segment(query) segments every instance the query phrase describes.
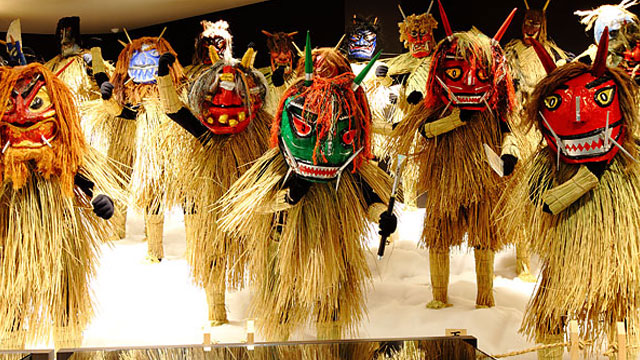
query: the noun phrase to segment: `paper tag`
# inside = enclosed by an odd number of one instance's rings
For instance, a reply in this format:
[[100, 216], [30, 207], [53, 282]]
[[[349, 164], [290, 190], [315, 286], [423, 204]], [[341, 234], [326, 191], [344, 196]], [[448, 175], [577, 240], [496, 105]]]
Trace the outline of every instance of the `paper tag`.
[[445, 336], [466, 336], [467, 334], [467, 329], [445, 329]]
[[504, 175], [504, 163], [502, 159], [485, 143], [483, 145], [487, 159], [487, 161], [492, 169], [501, 177], [505, 176]]

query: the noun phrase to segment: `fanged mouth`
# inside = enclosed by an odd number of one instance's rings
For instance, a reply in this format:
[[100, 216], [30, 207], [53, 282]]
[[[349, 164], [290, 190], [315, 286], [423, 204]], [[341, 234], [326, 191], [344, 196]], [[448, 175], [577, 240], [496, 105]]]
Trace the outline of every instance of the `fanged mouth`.
[[209, 107], [209, 114], [206, 118], [206, 122], [211, 125], [220, 125], [234, 127], [238, 126], [238, 124], [242, 123], [248, 120], [250, 120], [246, 112], [246, 108], [241, 106], [233, 106], [235, 107], [227, 106], [214, 107]]
[[[570, 157], [578, 157], [600, 155], [609, 152], [614, 145], [610, 140], [605, 143], [604, 134], [604, 129], [600, 129], [595, 134], [579, 138], [565, 139], [561, 138], [565, 156]], [[619, 130], [614, 141], [619, 141], [621, 133]]]
[[153, 64], [148, 65], [134, 66], [129, 68], [128, 73], [129, 77], [132, 78], [135, 83], [154, 83], [157, 72], [157, 65]]
[[28, 122], [20, 124], [4, 122], [0, 123], [2, 136], [2, 154], [9, 148], [29, 148], [33, 149], [47, 146], [52, 147], [51, 142], [57, 137], [57, 125], [54, 117], [50, 117], [42, 121], [36, 123]]
[[460, 94], [455, 96], [454, 104], [457, 105], [479, 105], [483, 103], [485, 96], [485, 94], [477, 95], [464, 95]]
[[305, 177], [310, 177], [324, 179], [331, 179], [335, 178], [340, 170], [340, 167], [335, 167], [319, 166], [303, 163], [298, 163], [298, 168], [293, 170], [298, 174]]

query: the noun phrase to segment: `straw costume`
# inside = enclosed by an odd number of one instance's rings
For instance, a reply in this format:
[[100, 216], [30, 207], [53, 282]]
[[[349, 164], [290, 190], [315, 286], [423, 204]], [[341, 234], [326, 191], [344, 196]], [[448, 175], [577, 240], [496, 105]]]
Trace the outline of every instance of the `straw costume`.
[[238, 237], [228, 236], [221, 232], [216, 221], [217, 213], [211, 211], [211, 207], [249, 167], [256, 160], [268, 149], [270, 116], [265, 113], [263, 109], [267, 87], [266, 81], [260, 72], [253, 68], [255, 53], [254, 49], [249, 48], [241, 60], [221, 58], [211, 45], [211, 65], [190, 82], [188, 100], [186, 104], [180, 100], [168, 69], [175, 59], [170, 52], [162, 56], [159, 63], [158, 80], [162, 102], [167, 115], [190, 133], [189, 151], [179, 165], [182, 169], [178, 176], [172, 177], [168, 187], [168, 200], [170, 204], [183, 205], [185, 209], [185, 221], [188, 245], [187, 256], [196, 283], [205, 289], [209, 306], [209, 319], [214, 326], [228, 322], [225, 307], [225, 282], [237, 287], [242, 285], [244, 265], [240, 256], [244, 251], [243, 243]]
[[[127, 43], [119, 55], [114, 74], [110, 80], [100, 85], [103, 101], [102, 108], [93, 111], [101, 111], [94, 120], [96, 129], [110, 139], [108, 155], [119, 162], [132, 168], [130, 188], [134, 205], [144, 210], [148, 249], [148, 259], [153, 262], [160, 261], [164, 256], [162, 241], [166, 184], [174, 169], [167, 155], [179, 150], [180, 143], [169, 141], [175, 138], [167, 136], [179, 129], [163, 112], [156, 80], [157, 67], [160, 54], [167, 52], [175, 53], [168, 42], [160, 37], [143, 37]], [[175, 84], [182, 84], [185, 80], [181, 65], [176, 62], [170, 67], [170, 73]]]
[[[538, 127], [547, 142], [518, 173], [505, 196], [504, 228], [508, 236], [517, 236], [522, 223], [526, 226], [532, 250], [540, 256], [543, 263], [541, 281], [526, 309], [521, 331], [539, 342], [554, 342], [562, 339], [565, 325], [569, 320], [579, 320], [582, 340], [595, 341], [592, 349], [598, 349], [605, 336], [615, 336], [615, 321], [625, 321], [629, 336], [637, 336], [639, 298], [637, 282], [640, 266], [638, 260], [640, 217], [638, 194], [640, 190], [640, 178], [636, 162], [638, 146], [633, 136], [638, 119], [635, 91], [624, 71], [606, 66], [608, 32], [605, 27], [593, 66], [574, 63], [557, 68], [549, 56], [540, 45], [535, 45], [549, 74], [536, 87], [530, 100], [531, 107], [527, 111], [526, 124]], [[547, 353], [549, 360], [562, 357]]]
[[[447, 306], [447, 293], [449, 274], [449, 252], [451, 247], [460, 246], [467, 232], [469, 246], [474, 248], [478, 291], [476, 301], [477, 307], [490, 307], [494, 305], [492, 290], [494, 252], [499, 250], [506, 241], [499, 237], [490, 215], [503, 188], [503, 182], [488, 164], [485, 146], [500, 151], [503, 164], [501, 171], [506, 175], [510, 174], [518, 158], [518, 152], [507, 122], [514, 105], [514, 91], [502, 50], [498, 43], [513, 17], [515, 9], [492, 40], [475, 29], [465, 32], [452, 32], [443, 9], [439, 3], [447, 38], [439, 43], [434, 54], [426, 90], [427, 95], [393, 131], [389, 144], [390, 154], [408, 154], [407, 161], [414, 163], [419, 173], [417, 191], [427, 193], [425, 218], [422, 242], [429, 250], [433, 300], [426, 307], [439, 308]], [[415, 133], [421, 134], [414, 146]]]
[[[526, 10], [522, 25], [522, 38], [514, 39], [507, 44], [504, 49], [510, 68], [510, 72], [513, 80], [516, 93], [516, 110], [514, 114], [513, 123], [520, 124], [520, 118], [524, 116], [524, 111], [527, 101], [537, 82], [545, 76], [546, 72], [535, 51], [530, 40], [534, 39], [542, 44], [553, 57], [556, 62], [561, 65], [566, 63], [567, 57], [564, 51], [557, 46], [547, 35], [546, 10], [551, 0], [547, 1], [542, 9], [530, 8], [529, 3], [525, 0]], [[516, 273], [521, 280], [534, 282], [535, 278], [530, 272], [530, 262], [528, 250], [525, 244], [516, 244]], [[536, 145], [540, 142], [541, 134], [534, 130], [522, 135], [522, 139], [518, 145], [523, 159], [527, 159], [535, 150]]]
[[102, 219], [108, 219], [115, 213], [112, 198], [96, 192], [107, 192], [116, 195], [124, 180], [105, 166], [106, 162], [85, 144], [73, 95], [61, 80], [39, 63], [12, 68], [0, 68], [0, 102], [3, 106], [0, 115], [0, 138], [3, 153], [0, 157], [0, 175], [2, 182], [0, 193], [0, 330], [1, 348], [24, 347], [25, 341], [40, 341], [48, 338], [53, 330], [56, 346], [78, 345], [80, 334], [92, 317], [92, 307], [89, 291], [89, 281], [94, 274], [100, 245], [107, 239], [111, 225]]
[[259, 70], [264, 74], [269, 86], [269, 90], [267, 94], [265, 109], [268, 114], [274, 115], [277, 111], [279, 105], [279, 101], [287, 88], [292, 85], [296, 78], [293, 64], [296, 58], [296, 46], [294, 42], [294, 36], [298, 33], [297, 31], [289, 33], [281, 32], [271, 33], [262, 29], [262, 33], [267, 36], [267, 45], [270, 56], [270, 66]]
[[368, 219], [381, 219], [381, 233], [392, 234], [396, 225], [395, 215], [387, 213], [382, 199], [388, 199], [391, 188], [390, 178], [370, 161], [370, 112], [360, 83], [370, 66], [355, 78], [345, 57], [332, 48], [323, 48], [312, 51], [308, 33], [305, 60], [298, 62], [298, 81], [285, 92], [271, 129], [271, 149], [264, 154], [231, 188], [221, 201], [220, 212], [225, 215], [218, 222], [229, 235], [246, 237], [247, 254], [255, 287], [252, 312], [265, 339], [287, 338], [298, 326], [316, 323], [319, 338], [340, 338], [342, 331], [353, 331], [364, 313], [364, 291], [370, 274], [366, 262], [364, 236], [368, 230]]

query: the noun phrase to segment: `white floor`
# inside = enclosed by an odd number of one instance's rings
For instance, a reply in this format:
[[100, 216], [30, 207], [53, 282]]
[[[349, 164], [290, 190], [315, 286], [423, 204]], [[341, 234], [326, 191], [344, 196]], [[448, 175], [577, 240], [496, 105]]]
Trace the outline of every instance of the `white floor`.
[[[475, 309], [475, 276], [473, 254], [466, 249], [455, 251], [452, 258], [449, 298], [454, 307], [441, 310], [426, 309], [425, 304], [431, 300], [426, 251], [415, 246], [421, 230], [424, 210], [409, 212], [403, 212], [399, 222], [400, 240], [389, 248], [383, 260], [378, 261], [375, 255], [378, 239], [374, 234], [370, 238], [372, 248], [369, 261], [374, 277], [368, 300], [369, 318], [361, 325], [360, 338], [443, 336], [446, 328], [464, 328], [479, 340], [479, 348], [490, 354], [504, 353], [533, 346], [517, 332], [523, 315], [523, 310], [536, 284], [525, 283], [515, 277], [515, 256], [513, 248], [496, 255], [494, 287], [496, 306], [490, 309]], [[89, 347], [110, 346], [172, 345], [202, 343], [202, 327], [208, 315], [204, 292], [192, 284], [187, 263], [184, 258], [185, 246], [184, 226], [181, 211], [173, 211], [166, 216], [164, 236], [166, 259], [157, 265], [145, 262], [146, 244], [143, 240], [143, 221], [140, 215], [130, 214], [128, 221], [128, 235], [126, 239], [104, 246], [98, 275], [93, 284], [97, 312], [94, 320], [85, 332], [83, 346]], [[249, 290], [227, 293], [227, 302], [230, 324], [215, 328], [212, 333], [213, 340], [220, 342], [238, 342], [244, 340], [247, 309], [251, 294]], [[314, 339], [315, 330], [307, 329], [295, 335], [295, 340]], [[517, 359], [535, 359], [533, 353]], [[534, 271], [537, 275], [538, 266], [534, 260]]]

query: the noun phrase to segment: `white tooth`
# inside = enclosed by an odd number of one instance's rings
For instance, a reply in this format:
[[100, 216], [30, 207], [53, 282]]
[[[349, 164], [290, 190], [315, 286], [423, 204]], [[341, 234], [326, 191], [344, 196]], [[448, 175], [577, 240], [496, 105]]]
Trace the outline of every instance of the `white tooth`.
[[2, 153], [3, 154], [4, 154], [10, 145], [11, 144], [10, 141], [7, 141], [7, 142], [3, 148]]
[[41, 138], [46, 144], [48, 146], [51, 148], [52, 148], [52, 146], [48, 140], [43, 136], [41, 134]]

